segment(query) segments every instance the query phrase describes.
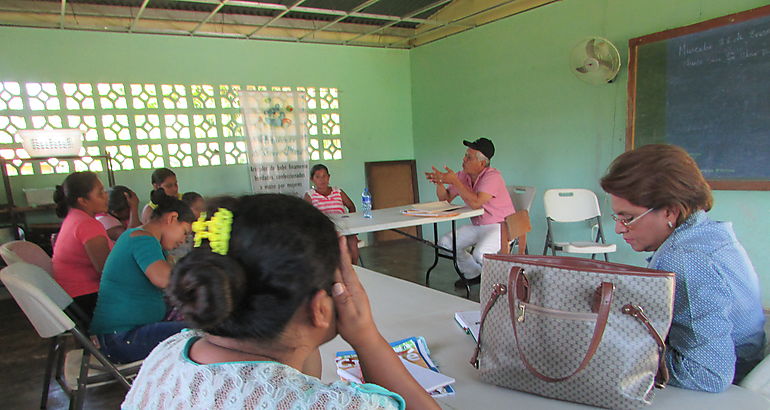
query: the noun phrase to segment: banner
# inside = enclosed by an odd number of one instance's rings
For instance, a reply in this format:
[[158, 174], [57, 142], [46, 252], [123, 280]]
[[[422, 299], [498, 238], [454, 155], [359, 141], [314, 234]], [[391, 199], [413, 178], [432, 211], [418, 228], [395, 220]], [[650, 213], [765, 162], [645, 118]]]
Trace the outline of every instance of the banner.
[[282, 193], [302, 197], [309, 188], [308, 169], [309, 154], [308, 149], [306, 101], [304, 92], [288, 91], [241, 91], [240, 99], [245, 136], [247, 141], [252, 189], [254, 193]]

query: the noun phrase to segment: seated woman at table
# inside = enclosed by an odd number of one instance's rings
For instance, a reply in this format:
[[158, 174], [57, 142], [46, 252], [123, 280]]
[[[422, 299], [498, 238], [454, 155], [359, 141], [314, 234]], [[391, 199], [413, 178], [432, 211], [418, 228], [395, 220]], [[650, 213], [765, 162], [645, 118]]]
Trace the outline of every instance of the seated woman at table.
[[[314, 207], [294, 197], [276, 193], [222, 199], [208, 207], [216, 211], [205, 225], [196, 222], [196, 248], [174, 268], [168, 294], [190, 324], [198, 330], [183, 332], [164, 341], [146, 359], [123, 404], [122, 409], [155, 408], [235, 409], [248, 408], [293, 409], [322, 408], [390, 409], [399, 408], [438, 409], [438, 405], [411, 376], [373, 322], [367, 295], [350, 263], [345, 239], [337, 238], [334, 224]], [[358, 353], [366, 380], [372, 384], [353, 384], [341, 381], [326, 384], [321, 381], [319, 346], [333, 339], [339, 333]]]
[[[167, 168], [161, 168], [154, 170], [151, 176], [151, 181], [154, 191], [161, 189], [169, 196], [180, 199], [178, 181], [175, 173], [171, 170]], [[151, 200], [143, 209], [140, 218], [141, 223], [146, 223], [150, 221], [154, 207], [157, 205]]]
[[66, 177], [62, 185], [58, 185], [54, 194], [57, 216], [64, 219], [54, 245], [53, 262], [53, 277], [74, 300], [86, 316], [82, 319], [90, 319], [95, 306], [103, 267], [110, 251], [110, 241], [104, 227], [95, 219], [95, 215], [106, 212], [108, 201], [103, 185], [95, 173], [89, 171], [73, 173]]
[[162, 321], [167, 313], [163, 290], [168, 284], [172, 266], [165, 259], [164, 250], [174, 249], [185, 240], [185, 236], [191, 229], [191, 223], [194, 219], [190, 208], [179, 199], [167, 196], [161, 188], [153, 192], [152, 200], [156, 205], [149, 222], [137, 228], [127, 230], [117, 241], [105, 265], [97, 302], [90, 328], [92, 333], [97, 335], [101, 350], [116, 363], [125, 363], [143, 359], [161, 341], [185, 328], [186, 324], [179, 321]]
[[617, 230], [634, 250], [655, 252], [648, 259], [650, 268], [674, 272], [676, 279], [673, 319], [668, 339], [667, 363], [671, 376], [671, 385], [689, 389], [716, 392], [724, 391], [732, 383], [737, 383], [762, 359], [765, 341], [763, 312], [756, 273], [744, 249], [735, 236], [731, 223], [712, 221], [705, 213], [711, 209], [713, 200], [710, 188], [693, 159], [681, 147], [655, 144], [644, 146], [622, 154], [612, 162], [607, 173], [601, 180], [601, 187], [610, 194]]
[[117, 185], [109, 189], [108, 212], [96, 215], [96, 219], [103, 225], [109, 237], [113, 242], [117, 240], [122, 233], [127, 229], [136, 227], [140, 225], [138, 210], [138, 198], [136, 194], [126, 186], [121, 185]]
[[[310, 174], [310, 178], [315, 187], [305, 193], [304, 199], [327, 215], [350, 213], [356, 212], [356, 208], [352, 201], [342, 189], [337, 187], [333, 187], [329, 185], [330, 175], [326, 166], [322, 164], [316, 164], [311, 169]], [[357, 235], [348, 235], [346, 238], [348, 245], [348, 252], [354, 265], [359, 259], [358, 239]]]

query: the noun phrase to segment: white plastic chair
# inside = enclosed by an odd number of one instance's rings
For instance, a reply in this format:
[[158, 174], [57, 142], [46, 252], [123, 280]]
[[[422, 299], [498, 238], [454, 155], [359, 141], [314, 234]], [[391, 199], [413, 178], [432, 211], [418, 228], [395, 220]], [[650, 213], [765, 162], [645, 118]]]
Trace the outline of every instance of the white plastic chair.
[[[141, 361], [115, 367], [94, 345], [86, 332], [82, 330], [67, 311], [73, 303], [72, 299], [53, 279], [50, 275], [38, 267], [24, 262], [18, 262], [0, 270], [0, 279], [6, 287], [35, 329], [42, 338], [54, 338], [48, 358], [41, 401], [41, 409], [46, 407], [48, 391], [54, 365], [57, 364], [56, 380], [70, 399], [70, 408], [80, 410], [83, 405], [87, 388], [118, 381], [127, 391], [130, 387], [129, 377], [135, 376], [141, 365]], [[71, 350], [64, 355], [64, 345], [62, 335], [71, 334], [79, 349]]]
[[51, 257], [39, 246], [32, 242], [21, 240], [16, 240], [4, 244], [0, 246], [0, 255], [8, 266], [17, 262], [24, 262], [38, 266], [51, 275], [53, 272]]
[[512, 200], [514, 206], [517, 212], [521, 210], [526, 210], [527, 212], [531, 212], [531, 206], [534, 200], [536, 192], [536, 188], [531, 186], [517, 186], [508, 186], [506, 187]]
[[[605, 260], [609, 261], [607, 253], [616, 252], [616, 244], [607, 244], [604, 237], [601, 221], [601, 213], [597, 197], [592, 191], [585, 189], [549, 189], [544, 194], [544, 201], [547, 224], [548, 226], [543, 254], [546, 255], [550, 248], [554, 256], [557, 251], [570, 253], [591, 254], [592, 259], [598, 254], [604, 254]], [[563, 223], [580, 222], [589, 221], [593, 233], [593, 228], [598, 228], [595, 238], [591, 241], [582, 241], [560, 242], [555, 241], [553, 237], [553, 222]]]

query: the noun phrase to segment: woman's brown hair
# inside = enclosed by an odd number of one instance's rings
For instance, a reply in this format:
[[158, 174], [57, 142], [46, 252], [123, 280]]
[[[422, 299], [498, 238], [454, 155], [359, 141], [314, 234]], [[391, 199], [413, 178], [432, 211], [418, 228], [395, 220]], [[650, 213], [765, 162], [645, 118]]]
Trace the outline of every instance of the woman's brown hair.
[[607, 174], [601, 179], [600, 184], [605, 191], [639, 206], [658, 209], [671, 207], [680, 211], [677, 221], [677, 227], [692, 214], [701, 209], [709, 211], [713, 204], [711, 190], [693, 158], [681, 147], [663, 144], [650, 144], [626, 152], [617, 157], [610, 165]]

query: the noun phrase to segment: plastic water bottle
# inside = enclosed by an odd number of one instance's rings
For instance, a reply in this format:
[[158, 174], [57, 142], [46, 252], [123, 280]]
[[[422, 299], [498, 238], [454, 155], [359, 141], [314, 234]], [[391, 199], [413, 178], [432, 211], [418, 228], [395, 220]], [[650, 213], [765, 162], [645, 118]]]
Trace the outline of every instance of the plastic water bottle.
[[364, 218], [372, 218], [372, 207], [371, 196], [367, 187], [365, 187], [362, 193], [362, 210]]

